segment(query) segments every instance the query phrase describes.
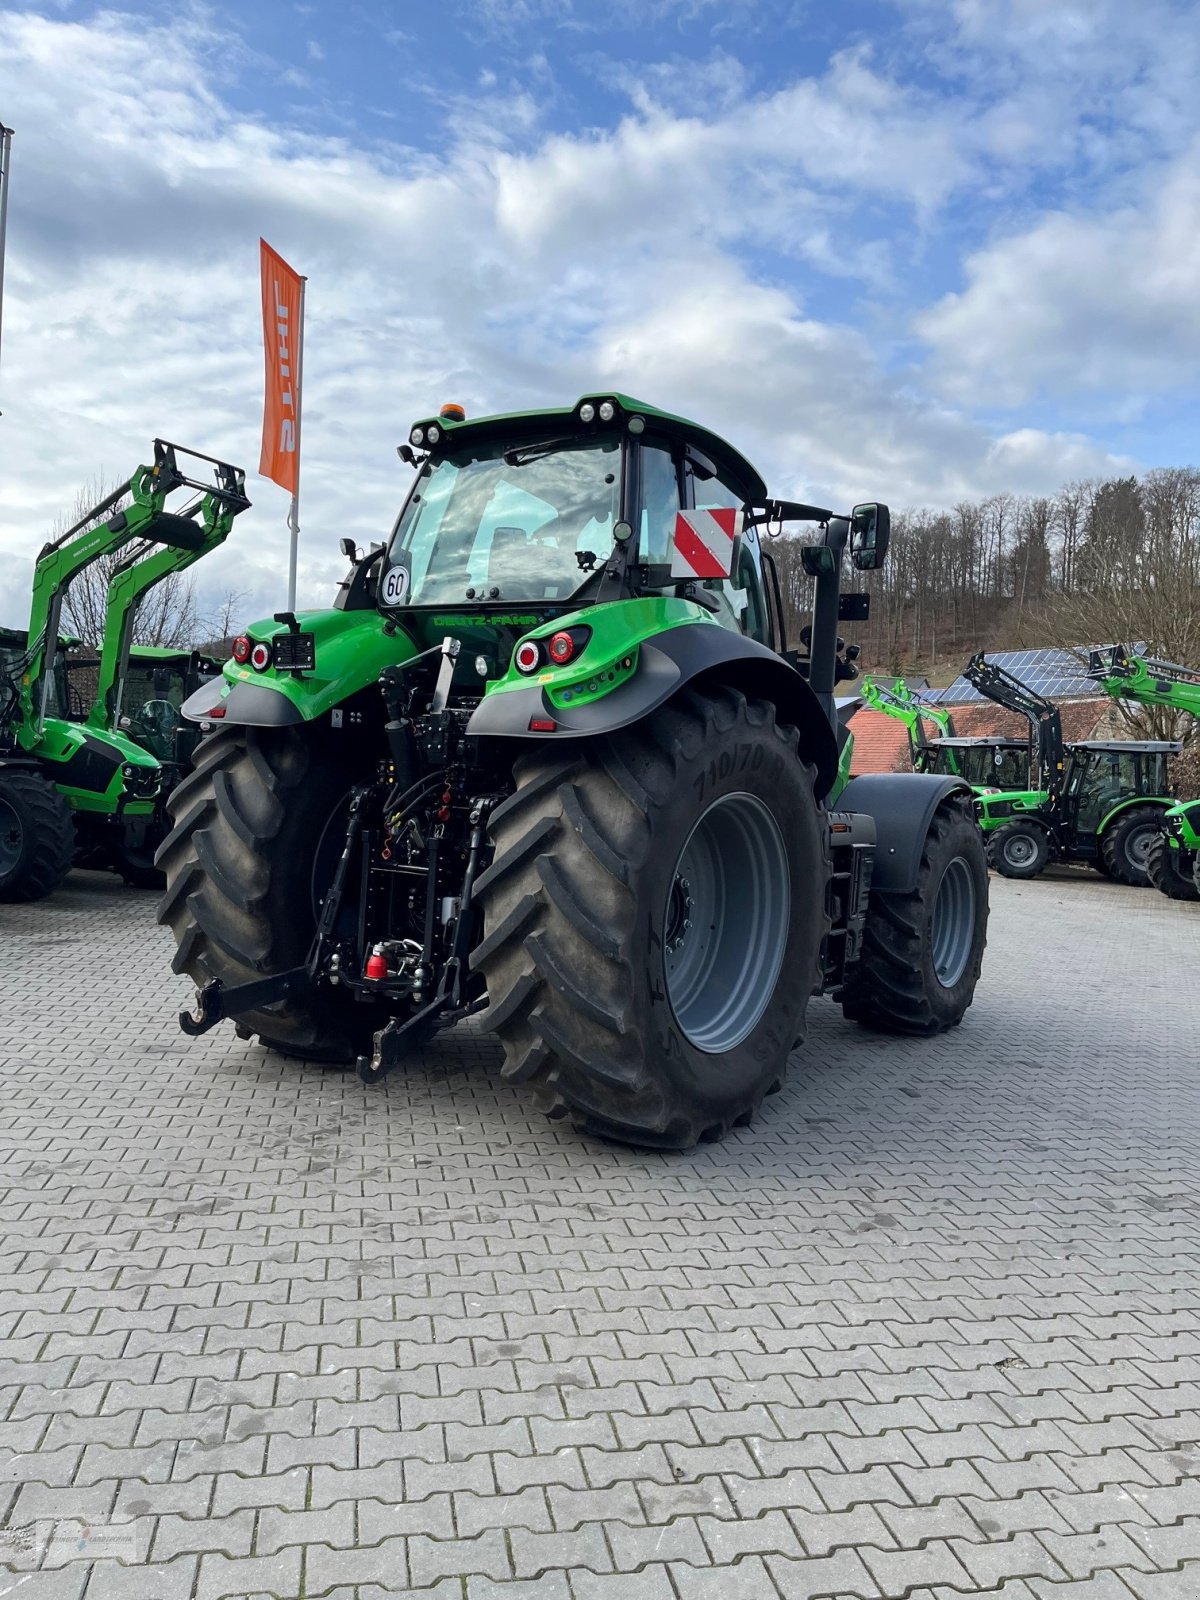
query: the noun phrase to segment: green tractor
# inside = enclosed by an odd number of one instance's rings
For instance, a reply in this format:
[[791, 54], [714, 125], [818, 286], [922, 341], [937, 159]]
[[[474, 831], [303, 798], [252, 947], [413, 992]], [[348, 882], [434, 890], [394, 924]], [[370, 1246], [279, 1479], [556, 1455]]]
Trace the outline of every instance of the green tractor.
[[[163, 545], [172, 557], [204, 547], [207, 521], [217, 508], [246, 502], [229, 478], [212, 488], [185, 476], [178, 467], [179, 447], [156, 440], [153, 466], [145, 466], [40, 553], [35, 566], [30, 622], [19, 649], [10, 652], [0, 683], [0, 900], [33, 900], [52, 892], [73, 864], [113, 869], [135, 883], [153, 868], [147, 851], [163, 776], [159, 761], [110, 722], [103, 706], [85, 721], [72, 720], [65, 666], [57, 645], [62, 604], [69, 585], [84, 569], [108, 553]], [[182, 514], [165, 510], [166, 496], [184, 485], [201, 491], [205, 498]], [[118, 505], [128, 493], [131, 502], [122, 510]]]
[[[835, 684], [857, 673], [839, 648], [838, 623], [866, 617], [867, 596], [840, 593], [844, 551], [857, 571], [880, 566], [888, 544], [888, 508], [864, 504], [847, 516], [769, 497], [760, 475], [731, 444], [699, 425], [616, 394], [587, 396], [571, 407], [467, 421], [458, 407], [417, 423], [401, 451], [416, 477], [387, 543], [357, 554], [331, 610], [280, 615], [237, 638], [219, 690], [207, 688], [184, 706], [206, 732], [171, 802], [174, 827], [157, 856], [169, 882], [159, 915], [178, 941], [174, 963], [199, 989], [180, 1026], [194, 1036], [230, 1017], [240, 1034], [297, 1057], [356, 1061], [361, 1078], [374, 1083], [442, 1027], [478, 1011], [503, 1046], [505, 1079], [530, 1085], [543, 1109], [594, 1134], [645, 1146], [684, 1148], [744, 1123], [783, 1077], [812, 993], [832, 993], [852, 1020], [886, 1031], [931, 1036], [961, 1021], [979, 979], [987, 915], [986, 864], [967, 786], [957, 779], [891, 774], [848, 779], [852, 741], [835, 708]], [[801, 553], [816, 594], [808, 652], [788, 649], [774, 565], [758, 531], [815, 526]]]
[[1004, 876], [1023, 880], [1038, 876], [1051, 861], [1085, 862], [1116, 880], [1136, 887], [1149, 885], [1148, 853], [1174, 800], [1169, 795], [1168, 759], [1182, 748], [1176, 741], [1083, 741], [1065, 746], [1058, 707], [979, 652], [971, 660], [963, 674], [982, 695], [1028, 719], [1037, 751], [1036, 778], [1027, 788], [978, 795], [975, 809], [987, 842], [989, 863]]
[[[1159, 706], [1200, 719], [1200, 673], [1174, 663], [1138, 655], [1122, 644], [1089, 652], [1089, 675], [1113, 698], [1150, 706]], [[1150, 882], [1168, 897], [1183, 900], [1200, 900], [1200, 800], [1171, 805], [1161, 816], [1161, 827], [1148, 849], [1147, 866]]]
[[191, 695], [222, 675], [223, 660], [202, 652], [171, 647], [131, 645], [126, 666], [119, 678], [119, 695], [116, 722], [121, 730], [155, 756], [164, 768], [164, 792], [174, 785], [166, 777], [167, 768], [178, 769], [174, 782], [188, 769], [199, 734], [198, 726], [182, 718], [182, 705]]
[[[957, 736], [951, 712], [940, 706], [917, 699], [902, 678], [888, 686], [869, 677], [861, 682], [861, 693], [868, 706], [903, 722], [907, 728], [912, 764], [916, 772], [961, 776], [977, 794], [1029, 787], [1030, 771], [1034, 756], [1031, 741], [996, 736]], [[928, 720], [941, 730], [940, 737], [929, 739], [924, 724]]]
[[[61, 669], [67, 680], [71, 719], [108, 733], [114, 728], [159, 761], [161, 777], [153, 818], [140, 841], [123, 851], [118, 866], [126, 881], [136, 887], [162, 888], [164, 878], [154, 865], [154, 854], [168, 830], [166, 804], [175, 785], [188, 769], [200, 730], [181, 716], [181, 705], [192, 693], [221, 674], [222, 661], [197, 651], [171, 647], [128, 645], [124, 667], [117, 668], [109, 651], [112, 617], [120, 612], [119, 570], [109, 588], [109, 624], [101, 657], [74, 654]], [[222, 513], [220, 522], [231, 520]]]

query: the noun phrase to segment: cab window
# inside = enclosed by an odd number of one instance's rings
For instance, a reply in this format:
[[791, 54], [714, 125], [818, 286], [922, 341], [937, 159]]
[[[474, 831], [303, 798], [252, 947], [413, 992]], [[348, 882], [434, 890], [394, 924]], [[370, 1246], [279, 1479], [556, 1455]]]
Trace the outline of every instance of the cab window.
[[[705, 586], [716, 591], [722, 603], [716, 619], [726, 626], [766, 644], [771, 644], [770, 622], [766, 613], [761, 554], [756, 529], [746, 529], [740, 542], [740, 555], [734, 571], [728, 580], [711, 581]], [[741, 509], [744, 503], [744, 493], [719, 476], [688, 463], [686, 471], [689, 506], [699, 510], [728, 508]]]
[[641, 449], [641, 507], [639, 533], [639, 560], [646, 565], [670, 564], [672, 543], [677, 513], [681, 506], [678, 460], [667, 443], [652, 440], [643, 442]]

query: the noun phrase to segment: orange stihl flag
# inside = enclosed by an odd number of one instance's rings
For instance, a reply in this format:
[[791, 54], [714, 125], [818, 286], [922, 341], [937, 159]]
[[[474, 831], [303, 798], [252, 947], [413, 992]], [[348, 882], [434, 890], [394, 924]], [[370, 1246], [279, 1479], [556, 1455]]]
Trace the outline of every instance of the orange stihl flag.
[[265, 370], [265, 388], [262, 442], [259, 471], [295, 496], [297, 492], [300, 437], [300, 356], [302, 337], [302, 293], [304, 280], [264, 240], [260, 239], [260, 258]]

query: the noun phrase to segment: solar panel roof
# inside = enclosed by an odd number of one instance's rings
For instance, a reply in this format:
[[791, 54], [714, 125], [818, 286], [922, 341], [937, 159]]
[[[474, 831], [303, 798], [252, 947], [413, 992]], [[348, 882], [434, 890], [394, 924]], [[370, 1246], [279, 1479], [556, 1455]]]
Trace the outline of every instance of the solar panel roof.
[[[1031, 690], [1052, 700], [1075, 699], [1100, 696], [1104, 691], [1086, 675], [1087, 647], [1076, 649], [1054, 648], [987, 652], [987, 659], [1019, 678]], [[923, 690], [918, 697], [923, 702], [938, 704], [963, 704], [987, 700], [961, 674], [948, 688]]]

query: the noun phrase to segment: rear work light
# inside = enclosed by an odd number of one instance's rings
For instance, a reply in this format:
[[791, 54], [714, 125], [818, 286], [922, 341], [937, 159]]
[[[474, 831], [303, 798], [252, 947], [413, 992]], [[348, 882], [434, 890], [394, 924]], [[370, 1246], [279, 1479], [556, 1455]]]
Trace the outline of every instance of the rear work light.
[[248, 661], [251, 651], [251, 641], [248, 636], [243, 635], [235, 638], [232, 644], [232, 659], [239, 664], [244, 664]]
[[255, 671], [262, 672], [266, 671], [271, 665], [271, 649], [265, 642], [259, 641], [252, 646], [249, 655], [249, 663]]
[[540, 663], [540, 654], [537, 644], [530, 640], [526, 640], [519, 644], [515, 652], [514, 659], [517, 669], [523, 674], [528, 675], [535, 671]]

